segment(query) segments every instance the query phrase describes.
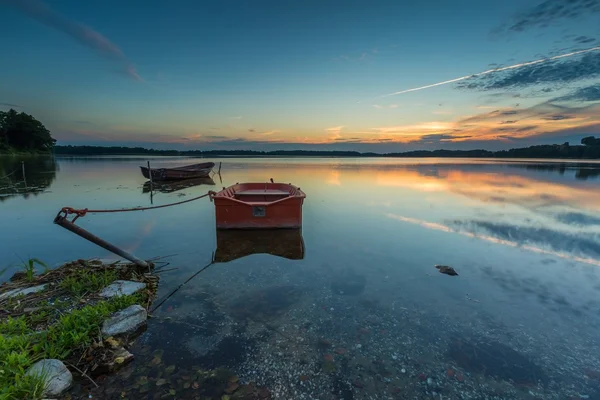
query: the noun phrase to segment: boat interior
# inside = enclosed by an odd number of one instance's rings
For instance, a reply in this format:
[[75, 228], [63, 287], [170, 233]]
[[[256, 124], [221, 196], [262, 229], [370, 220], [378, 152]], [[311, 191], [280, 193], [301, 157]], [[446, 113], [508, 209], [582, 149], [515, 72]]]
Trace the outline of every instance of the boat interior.
[[298, 188], [287, 184], [273, 183], [245, 183], [231, 186], [222, 192], [223, 197], [227, 197], [248, 203], [259, 203], [272, 202], [290, 197], [296, 196], [300, 192]]

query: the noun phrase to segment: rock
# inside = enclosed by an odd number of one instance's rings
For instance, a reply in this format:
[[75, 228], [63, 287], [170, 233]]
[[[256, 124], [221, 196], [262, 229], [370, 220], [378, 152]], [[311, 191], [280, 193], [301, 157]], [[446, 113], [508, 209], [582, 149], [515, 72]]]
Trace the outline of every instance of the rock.
[[454, 268], [448, 266], [442, 265], [435, 265], [435, 268], [439, 270], [440, 273], [446, 274], [452, 276], [457, 276], [458, 274], [455, 270]]
[[146, 284], [140, 282], [120, 280], [117, 280], [105, 288], [100, 292], [100, 296], [107, 298], [126, 295], [131, 295], [145, 288]]
[[43, 359], [32, 365], [27, 371], [25, 375], [30, 376], [39, 376], [43, 377], [45, 386], [44, 395], [47, 396], [57, 396], [70, 387], [73, 380], [72, 374], [60, 360], [54, 359]]
[[34, 286], [34, 287], [23, 288], [13, 289], [8, 291], [1, 294], [0, 295], [0, 299], [9, 298], [21, 295], [26, 295], [32, 293], [36, 293], [41, 291], [45, 289], [47, 285], [43, 283], [43, 285]]
[[122, 347], [120, 347], [111, 352], [107, 354], [106, 361], [104, 361], [99, 365], [92, 368], [94, 375], [98, 375], [115, 372], [120, 369], [134, 359], [133, 355]]
[[102, 335], [105, 337], [115, 336], [121, 334], [132, 333], [138, 330], [141, 326], [145, 324], [147, 319], [147, 312], [141, 305], [133, 305], [113, 314], [109, 319], [105, 320], [102, 326]]

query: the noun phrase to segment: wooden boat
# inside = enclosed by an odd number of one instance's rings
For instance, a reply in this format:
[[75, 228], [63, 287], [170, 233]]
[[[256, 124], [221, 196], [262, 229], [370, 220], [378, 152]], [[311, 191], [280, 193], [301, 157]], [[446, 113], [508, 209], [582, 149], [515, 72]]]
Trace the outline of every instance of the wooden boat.
[[200, 177], [202, 178], [197, 178], [181, 180], [167, 181], [162, 182], [154, 183], [147, 181], [143, 184], [142, 192], [145, 193], [152, 191], [164, 193], [171, 193], [180, 190], [185, 189], [196, 186], [203, 185], [207, 185], [214, 186], [215, 184], [214, 180], [210, 177]]
[[[143, 176], [148, 179], [152, 179], [154, 181], [158, 181], [175, 180], [196, 178], [205, 177], [209, 175], [215, 165], [212, 161], [211, 162], [203, 163], [189, 165], [180, 167], [168, 168], [151, 168], [149, 174], [149, 168], [142, 166], [140, 166]], [[149, 177], [151, 172], [152, 178]]]
[[301, 229], [265, 229], [261, 230], [221, 229], [217, 229], [216, 235], [217, 239], [217, 246], [214, 258], [215, 262], [227, 262], [251, 255], [256, 254], [268, 254], [292, 260], [300, 260], [304, 258], [305, 248], [303, 239]]
[[218, 229], [262, 229], [285, 228], [300, 228], [302, 224], [302, 206], [306, 195], [296, 186], [290, 184], [274, 183], [272, 179], [270, 183], [239, 183], [224, 189], [217, 193], [212, 192], [210, 196], [215, 205], [216, 225]]

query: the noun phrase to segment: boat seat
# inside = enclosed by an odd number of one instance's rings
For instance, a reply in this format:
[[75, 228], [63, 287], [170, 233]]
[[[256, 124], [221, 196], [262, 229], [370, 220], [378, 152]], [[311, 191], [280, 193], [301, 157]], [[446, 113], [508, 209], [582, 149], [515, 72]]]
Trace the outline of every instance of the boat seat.
[[280, 190], [271, 189], [267, 189], [266, 191], [263, 189], [256, 189], [254, 190], [244, 190], [235, 192], [236, 197], [237, 196], [289, 196], [290, 194], [289, 192]]

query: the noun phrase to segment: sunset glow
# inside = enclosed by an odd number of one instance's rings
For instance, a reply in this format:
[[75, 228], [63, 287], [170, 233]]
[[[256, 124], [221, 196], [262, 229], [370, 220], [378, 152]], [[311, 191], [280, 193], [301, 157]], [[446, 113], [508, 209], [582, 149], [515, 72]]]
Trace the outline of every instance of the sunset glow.
[[[600, 47], [596, 38], [595, 8], [572, 19], [550, 13], [551, 25], [517, 15], [529, 15], [522, 2], [484, 3], [473, 1], [463, 7], [449, 7], [438, 1], [408, 6], [386, 0], [378, 6], [346, 7], [341, 4], [322, 9], [309, 3], [290, 12], [286, 9], [239, 3], [232, 9], [221, 3], [206, 8], [190, 3], [168, 12], [165, 5], [146, 4], [142, 13], [135, 5], [100, 4], [83, 6], [72, 0], [57, 3], [44, 0], [7, 0], [0, 3], [0, 28], [6, 30], [0, 41], [11, 56], [0, 65], [0, 110], [13, 108], [33, 114], [46, 124], [61, 144], [122, 145], [170, 149], [335, 150], [390, 152], [424, 149], [505, 149], [540, 144], [579, 143], [582, 137], [600, 133]], [[478, 21], [456, 31], [454, 19], [461, 17]], [[167, 12], [175, 14], [157, 29], [154, 21]], [[420, 25], [410, 22], [426, 10], [428, 20]], [[28, 46], [29, 52], [18, 51], [17, 46]], [[192, 16], [203, 15], [201, 24]]]

